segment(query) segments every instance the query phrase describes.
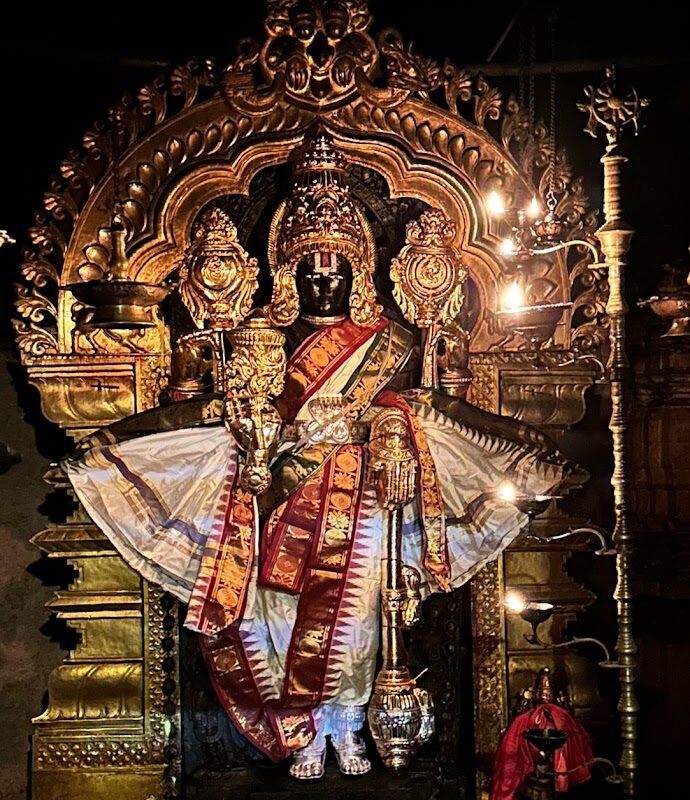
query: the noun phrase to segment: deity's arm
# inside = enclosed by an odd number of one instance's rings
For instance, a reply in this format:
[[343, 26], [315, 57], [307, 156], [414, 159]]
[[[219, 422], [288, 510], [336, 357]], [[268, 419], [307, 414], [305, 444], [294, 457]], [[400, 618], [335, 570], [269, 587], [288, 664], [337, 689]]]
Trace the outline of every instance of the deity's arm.
[[126, 417], [98, 430], [80, 440], [69, 457], [75, 459], [93, 447], [115, 444], [136, 438], [153, 434], [207, 425], [220, 424], [222, 420], [223, 400], [222, 395], [206, 395], [201, 397], [177, 401], [163, 405]]
[[429, 389], [415, 389], [403, 392], [403, 397], [412, 404], [418, 403], [433, 408], [454, 422], [496, 438], [507, 440], [515, 444], [539, 450], [544, 457], [552, 453], [554, 458], [565, 461], [552, 440], [536, 428], [509, 417], [488, 412], [472, 404], [461, 398], [449, 395], [439, 390]]

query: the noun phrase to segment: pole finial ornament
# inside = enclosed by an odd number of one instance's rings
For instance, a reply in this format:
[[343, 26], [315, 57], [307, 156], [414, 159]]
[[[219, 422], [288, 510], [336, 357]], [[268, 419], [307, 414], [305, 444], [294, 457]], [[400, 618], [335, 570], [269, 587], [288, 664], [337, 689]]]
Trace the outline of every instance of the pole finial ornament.
[[589, 114], [589, 118], [584, 130], [595, 138], [599, 124], [604, 128], [607, 141], [607, 154], [611, 154], [619, 144], [624, 127], [631, 123], [634, 128], [636, 136], [639, 132], [642, 109], [650, 105], [650, 100], [639, 96], [636, 89], [632, 88], [624, 98], [616, 94], [616, 79], [615, 69], [613, 65], [606, 68], [604, 81], [597, 87], [589, 86], [585, 87], [585, 93], [589, 102], [577, 104], [578, 109]]

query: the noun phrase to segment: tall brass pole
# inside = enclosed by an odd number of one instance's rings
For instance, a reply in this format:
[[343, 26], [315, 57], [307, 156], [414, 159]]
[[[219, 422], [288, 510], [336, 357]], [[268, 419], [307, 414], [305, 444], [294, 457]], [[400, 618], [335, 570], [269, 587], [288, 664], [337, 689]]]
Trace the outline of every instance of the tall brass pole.
[[625, 348], [625, 318], [627, 311], [624, 292], [624, 267], [634, 231], [623, 218], [621, 196], [621, 169], [628, 159], [616, 152], [623, 127], [631, 121], [637, 130], [641, 108], [649, 103], [633, 92], [624, 99], [614, 95], [614, 70], [607, 70], [606, 80], [598, 89], [586, 88], [589, 103], [578, 106], [591, 114], [586, 130], [595, 136], [599, 125], [604, 127], [607, 138], [606, 154], [601, 158], [604, 169], [604, 225], [595, 233], [601, 245], [608, 274], [610, 289], [606, 310], [609, 319], [610, 353], [608, 366], [611, 401], [611, 415], [609, 426], [612, 435], [614, 466], [611, 482], [614, 491], [615, 521], [613, 540], [616, 551], [617, 582], [614, 596], [617, 603], [618, 636], [616, 646], [620, 683], [620, 697], [618, 707], [621, 719], [622, 750], [620, 764], [626, 799], [634, 796], [637, 763], [636, 744], [637, 713], [639, 709], [634, 687], [637, 648], [633, 636], [631, 566], [633, 543], [628, 523], [627, 497], [628, 493], [627, 449], [628, 394], [625, 386], [628, 374], [628, 363]]
[[617, 602], [618, 632], [616, 647], [620, 672], [621, 692], [618, 707], [621, 719], [622, 754], [620, 763], [626, 797], [634, 797], [634, 777], [637, 766], [636, 745], [636, 726], [638, 707], [634, 689], [634, 676], [637, 648], [633, 637], [632, 620], [632, 605], [633, 597], [630, 572], [633, 545], [628, 524], [627, 504], [628, 484], [626, 439], [628, 414], [626, 383], [628, 364], [625, 348], [625, 317], [627, 310], [624, 294], [624, 270], [626, 256], [634, 232], [622, 218], [620, 204], [620, 170], [627, 159], [621, 156], [607, 154], [602, 159], [604, 166], [604, 205], [606, 222], [596, 235], [601, 243], [609, 276], [610, 292], [606, 308], [610, 326], [610, 342], [609, 377], [611, 400], [611, 415], [609, 426], [612, 434], [614, 466], [611, 482], [614, 490], [615, 524], [613, 539], [616, 552], [617, 583], [614, 596]]

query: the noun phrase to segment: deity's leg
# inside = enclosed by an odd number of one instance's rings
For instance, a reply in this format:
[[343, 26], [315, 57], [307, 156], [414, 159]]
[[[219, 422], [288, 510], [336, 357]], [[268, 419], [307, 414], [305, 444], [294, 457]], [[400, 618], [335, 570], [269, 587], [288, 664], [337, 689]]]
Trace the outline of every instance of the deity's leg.
[[330, 712], [330, 721], [329, 728], [332, 742], [340, 771], [344, 774], [351, 775], [361, 775], [371, 770], [371, 763], [366, 755], [366, 750], [364, 742], [358, 734], [364, 725], [365, 711], [363, 706], [332, 705], [328, 707]]
[[326, 737], [330, 735], [340, 771], [348, 775], [361, 775], [371, 770], [371, 763], [367, 757], [365, 745], [358, 733], [365, 724], [365, 706], [351, 706], [331, 704], [325, 704], [315, 709], [314, 716], [317, 732], [313, 741], [306, 747], [295, 752], [289, 771], [293, 777], [301, 779], [313, 779], [323, 777], [326, 752]]
[[296, 778], [304, 780], [321, 778], [324, 774], [325, 770], [326, 744], [325, 735], [321, 732], [317, 732], [316, 736], [308, 746], [295, 752], [293, 756], [293, 761], [289, 769], [290, 775]]
[[324, 725], [324, 716], [321, 712], [321, 708], [317, 708], [313, 715], [316, 728], [316, 734], [310, 744], [294, 753], [292, 763], [289, 769], [290, 775], [301, 780], [317, 779], [323, 777], [325, 770], [326, 746], [326, 729]]

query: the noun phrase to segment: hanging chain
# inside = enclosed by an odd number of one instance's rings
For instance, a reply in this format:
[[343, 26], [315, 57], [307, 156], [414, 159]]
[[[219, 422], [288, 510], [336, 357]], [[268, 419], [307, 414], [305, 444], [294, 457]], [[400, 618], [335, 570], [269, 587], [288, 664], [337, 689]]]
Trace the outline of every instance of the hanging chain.
[[112, 172], [113, 194], [113, 211], [118, 214], [122, 214], [121, 184], [120, 161], [120, 155], [121, 135], [123, 131], [123, 122], [121, 110], [110, 110], [109, 115], [111, 124], [110, 128], [111, 138], [111, 155], [113, 168]]
[[528, 181], [532, 182], [534, 159], [535, 114], [535, 78], [534, 69], [536, 53], [536, 36], [534, 16], [533, 14], [530, 19], [529, 63], [528, 94], [528, 133], [526, 149], [528, 157], [525, 165]]
[[532, 17], [530, 25], [529, 67], [529, 110], [528, 108], [529, 130], [530, 136], [534, 136], [535, 120], [535, 79], [534, 68], [536, 56], [536, 34], [534, 20]]
[[549, 136], [550, 160], [550, 170], [546, 200], [549, 211], [554, 215], [557, 204], [556, 189], [556, 170], [557, 164], [556, 141], [556, 82], [557, 78], [555, 65], [556, 47], [557, 7], [553, 7], [550, 17], [551, 33], [551, 54], [550, 87], [549, 99], [550, 107]]
[[523, 15], [520, 20], [518, 61], [519, 67], [518, 100], [519, 108], [524, 111], [525, 105], [525, 68], [526, 64], [525, 53], [525, 49], [526, 27]]

